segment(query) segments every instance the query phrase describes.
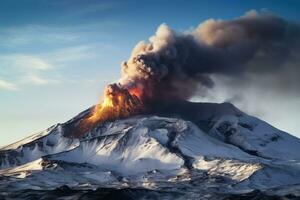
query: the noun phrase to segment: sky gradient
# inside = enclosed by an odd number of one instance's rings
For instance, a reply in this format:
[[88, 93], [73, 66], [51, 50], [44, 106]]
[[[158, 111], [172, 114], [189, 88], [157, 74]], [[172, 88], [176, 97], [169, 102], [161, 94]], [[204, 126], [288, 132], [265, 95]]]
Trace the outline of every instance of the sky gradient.
[[[134, 45], [141, 40], [146, 40], [155, 33], [156, 29], [160, 24], [165, 23], [176, 31], [181, 32], [197, 27], [200, 23], [209, 18], [222, 19], [231, 19], [239, 17], [249, 10], [268, 10], [288, 20], [299, 23], [300, 16], [299, 12], [300, 2], [296, 0], [250, 1], [226, 1], [180, 1], [134, 1], [48, 0], [1, 0], [0, 6], [0, 146], [10, 143], [47, 128], [52, 125], [66, 121], [85, 109], [96, 103], [101, 95], [106, 84], [117, 81], [120, 76], [120, 63], [128, 58]], [[248, 99], [236, 101], [230, 98], [232, 94], [223, 88], [216, 88], [208, 97], [194, 97], [198, 101], [211, 101], [220, 102], [232, 100], [241, 110], [254, 115], [287, 132], [300, 137], [300, 128], [296, 125], [300, 123], [299, 111], [300, 97], [295, 93], [278, 94], [272, 91], [261, 90], [254, 86], [248, 85], [242, 95]]]

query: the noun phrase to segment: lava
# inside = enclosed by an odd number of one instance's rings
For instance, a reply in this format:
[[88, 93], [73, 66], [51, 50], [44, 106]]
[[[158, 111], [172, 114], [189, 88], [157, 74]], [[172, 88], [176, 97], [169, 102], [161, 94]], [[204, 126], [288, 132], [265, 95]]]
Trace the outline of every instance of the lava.
[[98, 122], [120, 118], [124, 118], [130, 116], [139, 112], [143, 109], [143, 105], [141, 100], [140, 99], [139, 93], [137, 89], [126, 89], [117, 84], [111, 84], [106, 88], [103, 102], [97, 105], [94, 110], [92, 115], [87, 119], [87, 121], [96, 122]]
[[99, 104], [95, 106], [90, 116], [80, 122], [78, 126], [80, 131], [76, 135], [80, 137], [85, 133], [97, 126], [97, 124], [102, 122], [109, 121], [117, 119], [124, 118], [140, 113], [144, 110], [144, 106], [141, 100], [141, 91], [137, 88], [133, 88], [127, 89], [118, 84], [111, 84], [106, 87], [104, 94], [104, 100]]

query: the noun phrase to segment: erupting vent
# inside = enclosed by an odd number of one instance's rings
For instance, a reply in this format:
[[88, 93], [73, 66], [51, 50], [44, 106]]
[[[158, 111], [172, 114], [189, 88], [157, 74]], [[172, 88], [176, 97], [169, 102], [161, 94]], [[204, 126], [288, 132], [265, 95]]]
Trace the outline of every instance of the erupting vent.
[[78, 126], [80, 131], [77, 135], [76, 133], [77, 137], [81, 137], [85, 133], [96, 126], [99, 123], [112, 120], [121, 118], [125, 118], [139, 113], [143, 111], [144, 109], [143, 103], [140, 99], [139, 91], [135, 88], [136, 89], [126, 89], [117, 84], [112, 84], [106, 87], [103, 101], [95, 107], [91, 115], [87, 118], [81, 121]]
[[[281, 83], [298, 83], [298, 79], [292, 80], [293, 76], [282, 76], [286, 74], [299, 74], [299, 66], [293, 63], [297, 58], [296, 54], [299, 50], [299, 26], [289, 22], [275, 15], [268, 13], [251, 11], [239, 18], [227, 21], [209, 20], [202, 23], [195, 29], [184, 34], [177, 33], [164, 24], [159, 27], [154, 35], [149, 38], [149, 42], [139, 42], [132, 51], [130, 58], [121, 64], [121, 77], [116, 84], [108, 85], [103, 100], [88, 117], [80, 122], [75, 129], [79, 128], [82, 135], [101, 122], [128, 117], [150, 109], [152, 102], [158, 102], [162, 99], [171, 100], [188, 100], [195, 95], [201, 94], [205, 95], [208, 90], [214, 87], [216, 79], [219, 85], [224, 84], [224, 88], [229, 87], [231, 80], [238, 84], [242, 76], [250, 74], [248, 81], [252, 84], [258, 78], [263, 78], [257, 83], [265, 83], [264, 74], [273, 77], [280, 75], [280, 79], [274, 78], [274, 85], [280, 84], [281, 88], [290, 88], [291, 84], [285, 86]], [[292, 59], [291, 63], [285, 62]], [[269, 74], [274, 70], [275, 74]], [[244, 85], [248, 82], [240, 82]], [[172, 110], [178, 108], [173, 106]]]
[[91, 116], [86, 120], [89, 122], [99, 122], [108, 120], [112, 120], [114, 119], [127, 117], [138, 113], [143, 110], [143, 105], [136, 93], [131, 93], [130, 90], [123, 88], [116, 84], [110, 84], [106, 89], [105, 94], [104, 101], [96, 106], [92, 116]]

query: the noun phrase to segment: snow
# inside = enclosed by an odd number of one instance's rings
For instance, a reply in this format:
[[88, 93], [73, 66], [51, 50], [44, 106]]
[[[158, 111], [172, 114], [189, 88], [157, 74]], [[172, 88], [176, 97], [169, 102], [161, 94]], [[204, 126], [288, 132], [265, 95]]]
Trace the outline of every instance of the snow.
[[200, 159], [202, 158], [196, 160], [196, 161], [193, 165], [194, 168], [207, 171], [208, 174], [211, 175], [226, 177], [238, 181], [242, 181], [252, 176], [253, 173], [261, 169], [262, 167], [261, 165], [253, 163], [246, 163], [235, 160], [226, 160], [222, 159], [206, 160], [205, 158]]
[[275, 128], [263, 121], [245, 114], [228, 104], [216, 106], [208, 105], [214, 113], [201, 113], [201, 121], [206, 121], [206, 130], [197, 125], [198, 119], [191, 122], [178, 117], [166, 117], [146, 115], [135, 116], [130, 118], [100, 124], [79, 140], [71, 137], [65, 131], [89, 112], [85, 111], [65, 124], [59, 124], [14, 144], [6, 146], [0, 150], [0, 180], [6, 179], [0, 182], [0, 191], [16, 189], [52, 189], [65, 185], [74, 188], [94, 189], [98, 187], [138, 187], [155, 189], [160, 188], [175, 190], [179, 188], [187, 188], [194, 194], [200, 189], [207, 189], [218, 188], [224, 192], [250, 191], [254, 189], [265, 189], [292, 184], [300, 184], [300, 140]]
[[182, 130], [182, 134], [177, 134], [176, 140], [174, 142], [184, 154], [195, 158], [199, 156], [216, 157], [220, 157], [232, 159], [249, 160], [255, 160], [256, 158], [246, 153], [240, 149], [235, 146], [224, 143], [208, 135], [202, 131], [195, 125], [189, 122], [179, 121], [179, 123], [185, 123], [186, 128]]
[[2, 147], [0, 150], [8, 150], [17, 149], [21, 146], [31, 142], [44, 136], [48, 135], [52, 130], [56, 128], [56, 125], [55, 125], [51, 127], [46, 130], [40, 132], [32, 135], [21, 140], [15, 143]]
[[183, 160], [176, 155], [171, 153], [159, 143], [159, 141], [154, 138], [150, 137], [148, 128], [138, 125], [139, 126], [129, 129], [124, 129], [128, 132], [119, 133], [117, 128], [117, 133], [113, 132], [105, 133], [101, 136], [88, 140], [82, 141], [78, 147], [70, 151], [50, 156], [50, 159], [57, 160], [61, 160], [69, 162], [84, 163], [88, 163], [101, 166], [106, 169], [111, 169], [123, 174], [130, 174], [150, 171], [156, 169], [179, 169], [183, 164]]
[[0, 150], [0, 169], [4, 169], [10, 167], [16, 166], [30, 162], [40, 158], [45, 155], [53, 154], [69, 150], [74, 148], [79, 145], [79, 140], [70, 138], [64, 137], [61, 125], [56, 125], [40, 133], [27, 138], [11, 145], [5, 147]]
[[3, 174], [5, 176], [13, 176], [19, 179], [25, 178], [29, 175], [31, 171], [37, 170], [41, 170], [43, 169], [41, 163], [42, 163], [42, 159], [41, 158], [36, 160], [25, 164], [20, 166], [15, 167], [11, 169], [11, 168], [0, 170], [0, 174]]
[[156, 130], [149, 132], [149, 135], [159, 141], [161, 144], [166, 145], [168, 141], [169, 137], [168, 139], [168, 130], [166, 129], [156, 129]]
[[[300, 160], [300, 150], [299, 139], [287, 133], [283, 132], [260, 120], [256, 118], [244, 114], [240, 117], [234, 116], [222, 116], [214, 125], [209, 134], [220, 140], [234, 145], [244, 150], [255, 152], [259, 156], [269, 159], [289, 160], [293, 159]], [[222, 125], [227, 124], [226, 130], [221, 130]]]

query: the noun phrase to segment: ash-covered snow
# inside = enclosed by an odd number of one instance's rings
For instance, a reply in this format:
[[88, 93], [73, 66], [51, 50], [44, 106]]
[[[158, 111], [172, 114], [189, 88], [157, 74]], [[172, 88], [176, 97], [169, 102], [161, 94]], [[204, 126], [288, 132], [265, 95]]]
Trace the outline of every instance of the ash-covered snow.
[[206, 195], [210, 199], [216, 199], [216, 195], [220, 196], [250, 192], [254, 190], [273, 191], [282, 191], [279, 187], [286, 187], [290, 185], [294, 188], [293, 195], [300, 195], [296, 186], [300, 184], [300, 143], [299, 139], [277, 129], [258, 119], [245, 114], [228, 104], [206, 104], [193, 111], [198, 113], [199, 118], [188, 121], [182, 117], [168, 117], [149, 115], [142, 115], [100, 124], [80, 139], [71, 138], [73, 127], [87, 112], [82, 113], [65, 124], [59, 124], [50, 128], [45, 131], [14, 144], [0, 149], [0, 192], [19, 191], [28, 189], [39, 190], [51, 190], [65, 185], [76, 190], [93, 190], [100, 187], [111, 188], [142, 188], [153, 191], [172, 193], [169, 198], [199, 199]]

